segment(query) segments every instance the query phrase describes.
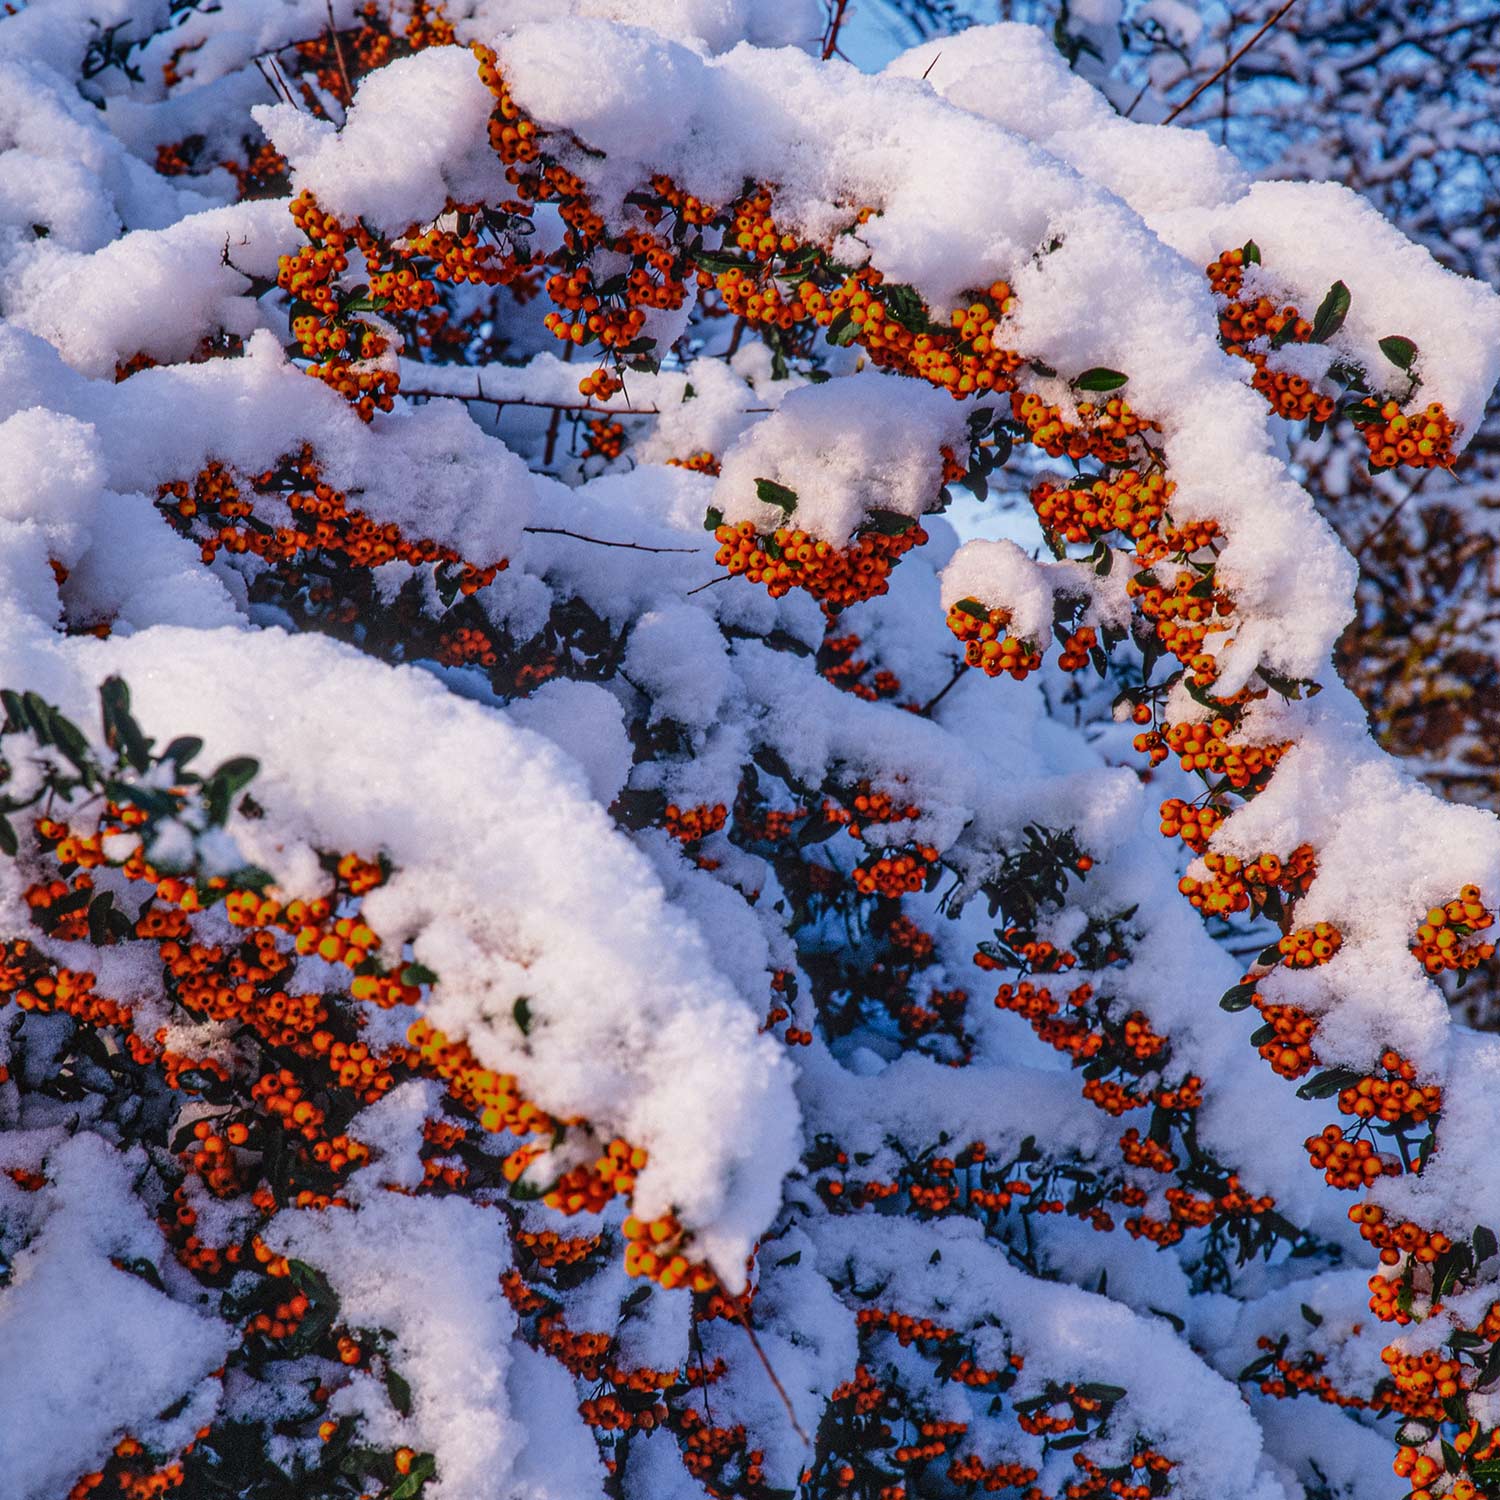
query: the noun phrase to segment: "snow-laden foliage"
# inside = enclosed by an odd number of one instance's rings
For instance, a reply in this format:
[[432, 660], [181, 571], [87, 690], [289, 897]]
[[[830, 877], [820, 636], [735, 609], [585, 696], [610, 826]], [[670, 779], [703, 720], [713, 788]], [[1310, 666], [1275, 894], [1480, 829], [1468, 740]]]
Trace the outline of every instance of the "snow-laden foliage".
[[[1385, 759], [1329, 660], [1352, 607], [1356, 568], [1284, 459], [1283, 422], [1349, 427], [1376, 470], [1445, 471], [1458, 461], [1500, 367], [1500, 301], [1439, 265], [1341, 186], [1261, 182], [1200, 134], [1121, 119], [1038, 30], [984, 27], [913, 50], [876, 77], [822, 57], [817, 6], [696, 0], [482, 3], [454, 13], [228, 0], [218, 8], [55, 0], [0, 21], [0, 903], [0, 1255], [0, 1457], [17, 1496], [743, 1497], [1476, 1495], [1500, 1493], [1493, 1090], [1500, 1044], [1454, 1025], [1444, 989], [1488, 959], [1500, 836], [1490, 815], [1444, 804]], [[1015, 483], [1026, 487], [1053, 560], [992, 534], [960, 545], [944, 506]]]

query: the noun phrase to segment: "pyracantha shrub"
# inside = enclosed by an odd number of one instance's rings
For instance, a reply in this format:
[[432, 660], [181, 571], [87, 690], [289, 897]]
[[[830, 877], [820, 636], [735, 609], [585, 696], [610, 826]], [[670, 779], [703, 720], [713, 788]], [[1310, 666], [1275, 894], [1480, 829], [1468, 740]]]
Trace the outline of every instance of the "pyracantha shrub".
[[[1497, 374], [1500, 307], [1335, 185], [1257, 184], [1202, 135], [1122, 119], [1033, 28], [976, 28], [865, 76], [821, 52], [818, 7], [776, 4], [259, 5], [30, 6], [0, 22], [0, 1120], [0, 1449], [8, 1492], [29, 1500], [158, 1496], [817, 1500], [1500, 1495], [1500, 1191], [1491, 1163], [1500, 1044], [1454, 1023], [1447, 995], [1491, 957], [1500, 836], [1490, 815], [1442, 803], [1384, 757], [1331, 665], [1356, 570], [1284, 460], [1288, 423], [1346, 427], [1378, 470], [1453, 468]], [[942, 513], [958, 490], [1025, 494], [1053, 556], [1038, 562], [971, 506], [965, 543]]]

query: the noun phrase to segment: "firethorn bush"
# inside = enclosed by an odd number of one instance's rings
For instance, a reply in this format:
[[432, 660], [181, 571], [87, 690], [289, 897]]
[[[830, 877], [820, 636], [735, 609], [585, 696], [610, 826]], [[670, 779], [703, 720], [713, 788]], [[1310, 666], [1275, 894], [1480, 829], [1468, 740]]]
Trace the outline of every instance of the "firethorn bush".
[[[834, 1500], [1500, 1497], [1500, 1189], [1492, 1166], [1500, 1042], [1457, 1024], [1449, 1000], [1493, 959], [1500, 832], [1490, 814], [1442, 802], [1377, 749], [1331, 655], [1352, 610], [1357, 570], [1288, 462], [1289, 442], [1352, 437], [1372, 471], [1452, 472], [1497, 376], [1500, 306], [1336, 185], [1259, 183], [1201, 134], [1126, 120], [1032, 27], [974, 27], [865, 75], [819, 48], [819, 7], [801, 4], [119, 5], [110, 16], [43, 0], [0, 21], [0, 1261], [0, 1467], [19, 1500], [136, 1500], [148, 1496], [412, 1500]], [[1035, 513], [1040, 557], [1001, 536], [990, 497], [1012, 492]]]

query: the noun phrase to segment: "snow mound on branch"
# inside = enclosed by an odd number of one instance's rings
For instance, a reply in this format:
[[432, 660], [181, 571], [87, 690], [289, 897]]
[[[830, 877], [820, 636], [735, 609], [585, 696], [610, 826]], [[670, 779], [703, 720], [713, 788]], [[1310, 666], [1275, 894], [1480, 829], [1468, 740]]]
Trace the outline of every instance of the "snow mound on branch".
[[[872, 372], [804, 388], [788, 395], [776, 411], [751, 427], [725, 455], [712, 499], [727, 521], [751, 520], [761, 532], [785, 525], [800, 529], [842, 547], [873, 512], [882, 511], [916, 519], [936, 501], [943, 482], [942, 447], [955, 451], [966, 444], [965, 408], [942, 391]], [[792, 491], [797, 500], [791, 512], [758, 496], [761, 479]]]
[[[141, 722], [166, 729], [190, 722], [207, 742], [206, 756], [252, 753], [265, 764], [257, 788], [267, 819], [233, 826], [245, 853], [294, 890], [319, 881], [311, 847], [389, 854], [398, 873], [365, 900], [365, 913], [389, 946], [411, 939], [417, 959], [440, 975], [424, 1014], [449, 1036], [465, 1036], [485, 1067], [516, 1074], [526, 1095], [556, 1116], [583, 1116], [650, 1152], [635, 1202], [648, 1218], [675, 1208], [727, 1282], [742, 1281], [744, 1257], [779, 1202], [780, 1181], [795, 1159], [798, 1127], [791, 1068], [775, 1042], [758, 1034], [756, 1013], [726, 979], [704, 934], [668, 902], [649, 866], [591, 797], [580, 768], [500, 713], [455, 698], [427, 673], [387, 667], [324, 639], [261, 632], [158, 630], [87, 652], [89, 678], [114, 669], [131, 681]], [[528, 1036], [514, 1017], [522, 997], [532, 1012]]]
[[[98, 1135], [82, 1133], [57, 1145], [45, 1159], [48, 1182], [30, 1205], [32, 1239], [15, 1261], [12, 1277], [0, 1300], [0, 1452], [4, 1454], [7, 1492], [18, 1500], [56, 1500], [81, 1473], [101, 1467], [121, 1432], [180, 1446], [210, 1417], [213, 1402], [194, 1401], [172, 1421], [157, 1418], [188, 1393], [215, 1390], [205, 1380], [233, 1346], [230, 1328], [168, 1297], [142, 1275], [119, 1269], [113, 1259], [143, 1263], [155, 1272], [168, 1255], [160, 1232], [133, 1190], [132, 1176], [145, 1165], [143, 1156], [120, 1153]], [[0, 1244], [21, 1226], [8, 1222], [0, 1199]]]

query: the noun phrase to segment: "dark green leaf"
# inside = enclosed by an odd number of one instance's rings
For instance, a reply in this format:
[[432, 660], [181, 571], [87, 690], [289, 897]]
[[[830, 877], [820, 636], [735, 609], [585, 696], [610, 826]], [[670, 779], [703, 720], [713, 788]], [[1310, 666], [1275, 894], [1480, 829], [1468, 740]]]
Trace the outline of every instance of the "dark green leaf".
[[1260, 249], [1255, 241], [1249, 239], [1241, 250], [1245, 264], [1260, 264], [1262, 260]]
[[796, 492], [775, 481], [758, 477], [756, 483], [757, 499], [782, 509], [788, 516], [792, 514], [797, 507], [798, 499]]
[[864, 529], [887, 535], [901, 535], [915, 524], [915, 518], [891, 511], [877, 508], [867, 512], [867, 523]]
[[1298, 1097], [1309, 1100], [1328, 1098], [1358, 1083], [1363, 1074], [1343, 1067], [1324, 1070], [1297, 1089]]
[[1219, 1003], [1221, 1008], [1231, 1012], [1237, 1012], [1250, 1006], [1255, 992], [1255, 985], [1251, 983], [1242, 983], [1227, 990], [1221, 998]]
[[404, 985], [413, 987], [425, 984], [437, 983], [438, 975], [428, 967], [420, 963], [413, 962], [405, 965], [400, 973], [400, 982]]
[[1417, 346], [1410, 340], [1402, 336], [1392, 335], [1379, 339], [1379, 348], [1389, 361], [1404, 371], [1409, 371], [1418, 353]]
[[1335, 282], [1329, 290], [1314, 316], [1311, 342], [1319, 344], [1324, 343], [1341, 329], [1349, 310], [1351, 299], [1349, 290], [1341, 280]]
[[723, 512], [715, 507], [709, 507], [706, 512], [703, 525], [705, 531], [712, 533], [724, 524]]
[[513, 1008], [513, 1015], [517, 1025], [523, 1035], [529, 1035], [532, 1027], [533, 1018], [528, 998], [523, 996], [517, 999]]
[[1088, 392], [1108, 392], [1119, 388], [1128, 382], [1129, 377], [1124, 373], [1103, 367], [1094, 367], [1080, 374], [1072, 383], [1075, 389]]
[[386, 1389], [392, 1406], [400, 1415], [405, 1416], [410, 1414], [412, 1403], [412, 1394], [408, 1382], [393, 1369], [387, 1368], [385, 1379]]

